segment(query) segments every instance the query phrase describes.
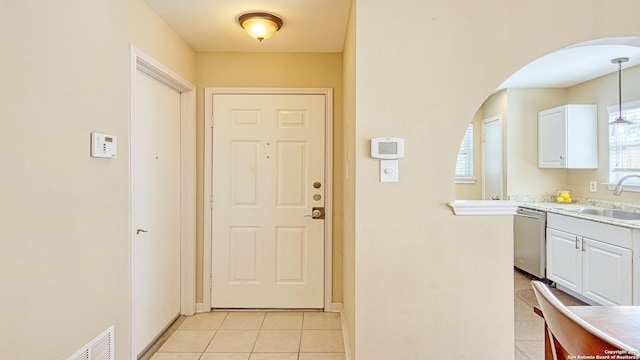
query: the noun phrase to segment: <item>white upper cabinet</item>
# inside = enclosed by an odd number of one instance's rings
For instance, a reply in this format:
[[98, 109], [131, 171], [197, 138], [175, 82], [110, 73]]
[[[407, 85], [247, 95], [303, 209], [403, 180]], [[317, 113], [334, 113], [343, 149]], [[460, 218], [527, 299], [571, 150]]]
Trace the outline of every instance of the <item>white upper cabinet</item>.
[[597, 143], [597, 105], [569, 104], [543, 111], [538, 113], [538, 168], [595, 169], [598, 168]]

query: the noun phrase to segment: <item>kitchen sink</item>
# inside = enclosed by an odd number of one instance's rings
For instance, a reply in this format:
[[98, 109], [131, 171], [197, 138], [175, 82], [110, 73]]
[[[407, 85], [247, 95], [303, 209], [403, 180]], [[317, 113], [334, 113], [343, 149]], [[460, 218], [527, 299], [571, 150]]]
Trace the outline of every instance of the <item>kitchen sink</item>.
[[567, 211], [588, 215], [593, 215], [607, 217], [624, 220], [640, 220], [640, 213], [638, 212], [611, 209], [591, 208], [578, 208], [574, 209], [567, 209]]

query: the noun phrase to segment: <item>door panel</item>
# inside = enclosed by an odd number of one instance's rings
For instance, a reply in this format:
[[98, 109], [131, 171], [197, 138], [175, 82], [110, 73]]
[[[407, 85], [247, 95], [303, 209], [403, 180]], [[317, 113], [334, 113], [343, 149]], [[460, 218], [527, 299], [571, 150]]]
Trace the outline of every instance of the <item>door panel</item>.
[[180, 222], [181, 188], [180, 175], [180, 93], [138, 71], [136, 75], [135, 131], [134, 148], [135, 157], [134, 182], [134, 210], [135, 228], [142, 230], [134, 236], [134, 271], [133, 275], [134, 289], [134, 350], [137, 355], [157, 337], [180, 312]]
[[547, 278], [578, 293], [582, 293], [582, 255], [580, 247], [580, 242], [575, 235], [563, 232], [555, 229], [547, 228]]
[[[324, 160], [325, 95], [238, 95], [216, 94], [213, 98], [213, 187], [214, 207], [212, 213], [212, 307], [223, 308], [324, 308], [324, 220], [311, 218], [312, 207], [324, 207]], [[314, 182], [320, 182], [320, 188], [314, 188]]]
[[584, 295], [594, 300], [600, 304], [608, 306], [621, 305], [632, 305], [632, 254], [631, 250], [622, 248], [597, 241], [585, 238], [583, 246], [584, 251], [583, 290]]
[[232, 162], [233, 166], [232, 170], [231, 192], [233, 196], [232, 203], [235, 206], [254, 206], [258, 205], [257, 200], [258, 196], [257, 192], [258, 176], [257, 170], [258, 162], [258, 152], [260, 144], [257, 142], [232, 142]]
[[308, 181], [306, 178], [306, 143], [278, 142], [277, 185], [277, 207], [303, 207], [306, 205], [305, 192], [305, 185]]
[[278, 228], [276, 238], [277, 255], [276, 264], [276, 281], [278, 284], [287, 283], [302, 283], [305, 279], [305, 271], [308, 265], [305, 263], [306, 247], [306, 229], [301, 227], [297, 228]]
[[243, 228], [236, 227], [231, 229], [230, 235], [230, 268], [232, 269], [230, 278], [231, 282], [255, 282], [257, 279], [256, 275], [257, 245], [257, 232], [258, 228], [251, 228], [253, 227]]
[[502, 123], [500, 118], [494, 118], [485, 120], [483, 126], [483, 199], [503, 199], [503, 162], [502, 139]]

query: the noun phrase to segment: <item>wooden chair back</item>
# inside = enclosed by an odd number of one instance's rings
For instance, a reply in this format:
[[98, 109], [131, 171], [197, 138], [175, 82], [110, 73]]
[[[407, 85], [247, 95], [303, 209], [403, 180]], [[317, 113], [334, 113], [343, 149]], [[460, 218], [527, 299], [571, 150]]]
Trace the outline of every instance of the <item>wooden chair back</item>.
[[542, 311], [554, 360], [564, 360], [580, 358], [580, 356], [612, 355], [611, 350], [621, 350], [633, 354], [633, 348], [603, 333], [572, 313], [565, 305], [560, 302], [545, 284], [539, 281], [532, 281], [533, 289]]

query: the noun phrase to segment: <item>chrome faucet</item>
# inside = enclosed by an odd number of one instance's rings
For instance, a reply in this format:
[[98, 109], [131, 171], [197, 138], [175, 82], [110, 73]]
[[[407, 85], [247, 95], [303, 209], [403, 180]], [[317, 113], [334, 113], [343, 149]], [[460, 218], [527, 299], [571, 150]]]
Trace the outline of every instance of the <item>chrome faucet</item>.
[[640, 174], [629, 174], [631, 175], [622, 176], [624, 177], [620, 178], [618, 182], [613, 191], [613, 195], [619, 196], [622, 192], [622, 185], [625, 180], [632, 177], [636, 177], [640, 178]]

